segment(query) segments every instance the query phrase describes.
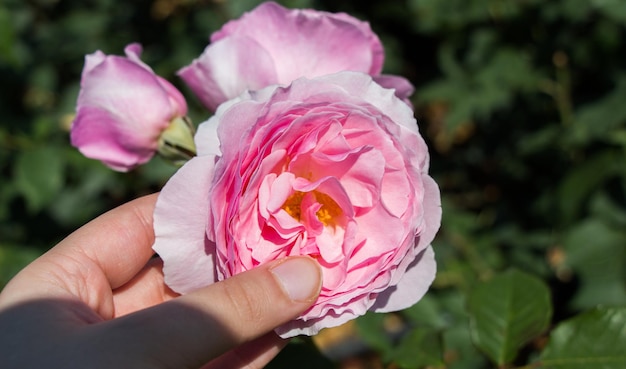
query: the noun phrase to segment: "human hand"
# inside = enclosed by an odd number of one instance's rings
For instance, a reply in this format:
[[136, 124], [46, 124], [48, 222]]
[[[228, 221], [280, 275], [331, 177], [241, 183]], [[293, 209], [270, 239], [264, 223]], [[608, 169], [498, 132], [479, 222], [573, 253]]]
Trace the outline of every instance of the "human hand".
[[24, 269], [0, 292], [0, 360], [2, 368], [82, 368], [260, 368], [274, 357], [286, 343], [271, 330], [297, 317], [314, 302], [321, 288], [321, 268], [312, 258], [294, 257], [270, 263], [180, 297], [164, 285], [161, 260], [153, 257], [151, 246], [153, 242], [152, 214], [157, 195], [150, 195], [125, 204], [101, 216], [79, 229]]

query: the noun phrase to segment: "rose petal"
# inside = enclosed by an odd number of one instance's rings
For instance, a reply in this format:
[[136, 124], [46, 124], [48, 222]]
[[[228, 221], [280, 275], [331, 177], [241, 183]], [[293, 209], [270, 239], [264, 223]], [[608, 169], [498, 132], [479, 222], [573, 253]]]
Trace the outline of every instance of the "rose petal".
[[192, 64], [179, 70], [178, 74], [198, 97], [205, 106], [212, 110], [216, 109], [219, 104], [236, 96], [248, 89], [256, 90], [275, 83], [277, 78], [273, 59], [262, 46], [252, 38], [245, 37], [231, 37], [213, 43], [207, 47], [198, 59], [194, 60]]
[[417, 249], [421, 250], [432, 242], [440, 227], [441, 223], [442, 212], [441, 197], [439, 188], [435, 181], [428, 175], [424, 174], [422, 178], [424, 191], [424, 197], [422, 201], [423, 207], [423, 223], [419, 235]]
[[[384, 51], [380, 40], [368, 24], [344, 13], [331, 13], [306, 9], [287, 9], [274, 2], [265, 2], [238, 19], [228, 22], [218, 31], [211, 35], [211, 43], [191, 65], [180, 70], [179, 74], [197, 95], [203, 104], [213, 111], [221, 103], [237, 96], [247, 89], [257, 90], [272, 84], [288, 84], [301, 77], [314, 77], [348, 70], [377, 75], [381, 73], [384, 60]], [[400, 86], [401, 82], [393, 82], [393, 86]], [[402, 92], [407, 91], [406, 86], [402, 85]]]
[[416, 196], [416, 194], [411, 192], [412, 189], [409, 182], [406, 172], [396, 171], [391, 171], [384, 174], [380, 190], [381, 198], [383, 206], [395, 217], [400, 218], [407, 210], [412, 201]]
[[278, 75], [278, 83], [287, 84], [300, 77], [313, 77], [345, 70], [357, 71], [378, 74], [382, 66], [383, 53], [381, 43], [367, 24], [346, 15], [336, 16], [330, 13], [313, 11], [289, 10], [273, 2], [265, 2], [238, 20], [230, 21], [211, 37], [212, 42], [234, 35], [245, 36], [255, 39], [273, 57]]
[[416, 133], [418, 132], [417, 123], [413, 115], [412, 109], [404, 102], [396, 98], [394, 90], [381, 88], [369, 75], [347, 72], [343, 72], [320, 77], [318, 80], [323, 81], [335, 81], [337, 85], [342, 86], [347, 94], [361, 99], [365, 99], [374, 106], [381, 112], [388, 116], [390, 120]]
[[[165, 261], [163, 270], [166, 284], [178, 293], [186, 293], [210, 284], [217, 280], [215, 273], [215, 244], [206, 239], [206, 229], [209, 210], [208, 203], [208, 195], [216, 158], [212, 156], [203, 156], [193, 158], [182, 167], [178, 171], [166, 184], [159, 195], [154, 215], [155, 242], [152, 248]], [[185, 251], [181, 253], [181, 246]]]
[[212, 116], [209, 120], [199, 125], [194, 138], [197, 149], [197, 155], [200, 156], [210, 155], [221, 156], [220, 139], [219, 141], [217, 130], [219, 120]]
[[406, 79], [402, 77], [393, 75], [380, 75], [373, 77], [374, 81], [380, 85], [385, 88], [392, 89], [395, 91], [395, 95], [406, 103], [411, 107], [413, 106], [409, 98], [414, 92], [415, 90], [414, 86]]
[[141, 146], [124, 145], [128, 138], [125, 134], [128, 128], [109, 111], [105, 109], [86, 106], [80, 109], [76, 117], [71, 133], [72, 145], [78, 148], [81, 153], [87, 157], [100, 160], [112, 169], [120, 171], [126, 171], [131, 168], [146, 162], [154, 155], [154, 149], [152, 143], [145, 148]]
[[152, 139], [154, 135], [154, 128], [145, 125], [154, 122], [159, 122], [164, 130], [175, 115], [175, 111], [171, 107], [167, 91], [162, 89], [154, 74], [133, 62], [122, 57], [110, 56], [107, 60], [94, 67], [83, 82], [77, 104], [80, 113], [81, 106], [105, 107], [119, 119], [128, 122], [129, 129], [137, 135], [147, 135]]
[[397, 285], [393, 286], [378, 294], [375, 302], [370, 310], [377, 312], [390, 312], [405, 309], [413, 305], [422, 298], [434, 280], [436, 272], [436, 264], [432, 247], [428, 246], [425, 250], [420, 253], [408, 267], [401, 277]]

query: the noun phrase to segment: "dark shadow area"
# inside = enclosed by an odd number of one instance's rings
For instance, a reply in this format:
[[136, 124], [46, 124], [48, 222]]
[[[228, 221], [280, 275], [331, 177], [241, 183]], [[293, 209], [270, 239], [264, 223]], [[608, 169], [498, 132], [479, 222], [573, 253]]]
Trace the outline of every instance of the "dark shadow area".
[[[233, 346], [236, 339], [229, 331], [212, 317], [205, 313], [176, 301], [172, 301], [105, 322], [84, 304], [69, 300], [43, 299], [18, 304], [0, 312], [0, 367], [7, 369], [49, 368], [53, 369], [120, 368], [200, 368], [205, 362], [190, 359], [204, 357], [207, 361]], [[181, 360], [187, 363], [184, 367], [180, 365]]]

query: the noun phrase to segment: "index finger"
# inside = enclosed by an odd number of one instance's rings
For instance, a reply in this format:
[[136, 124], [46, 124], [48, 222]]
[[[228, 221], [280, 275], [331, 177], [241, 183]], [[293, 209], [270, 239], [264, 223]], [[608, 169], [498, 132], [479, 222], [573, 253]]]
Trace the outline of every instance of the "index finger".
[[51, 250], [45, 257], [50, 258], [79, 259], [86, 257], [95, 263], [104, 274], [112, 290], [126, 283], [140, 271], [152, 256], [154, 252], [151, 247], [154, 242], [153, 213], [158, 194], [152, 194], [134, 200], [120, 206], [96, 218], [73, 233]]
[[77, 298], [105, 316], [111, 316], [113, 312], [111, 297], [111, 290], [123, 285], [141, 270], [153, 254], [151, 247], [154, 241], [154, 233], [152, 227], [152, 214], [158, 195], [154, 194], [134, 200], [104, 214], [88, 223], [76, 231], [18, 273], [5, 287], [0, 296], [0, 305], [12, 304], [35, 298], [47, 298], [70, 297]]
[[[119, 318], [92, 325], [83, 331], [81, 342], [99, 342], [98, 350], [106, 347], [108, 351], [117, 353], [119, 359], [128, 363], [135, 359], [139, 361], [133, 367], [146, 367], [144, 360], [160, 363], [162, 367], [183, 368], [199, 367], [228, 351], [245, 343], [250, 342], [295, 318], [313, 304], [320, 292], [322, 283], [322, 269], [314, 259], [303, 256], [295, 256], [268, 263], [163, 303]], [[278, 348], [263, 347], [261, 352], [251, 353], [254, 357], [264, 352], [276, 354]], [[254, 362], [256, 357], [242, 359]], [[80, 349], [89, 350], [88, 346]]]

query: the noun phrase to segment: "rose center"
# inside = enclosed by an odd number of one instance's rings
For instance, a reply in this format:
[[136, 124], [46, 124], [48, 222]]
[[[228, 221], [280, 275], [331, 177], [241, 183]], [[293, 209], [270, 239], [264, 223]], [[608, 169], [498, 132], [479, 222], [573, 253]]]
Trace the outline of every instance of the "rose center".
[[301, 203], [305, 193], [299, 191], [295, 191], [285, 202], [281, 208], [286, 211], [291, 217], [300, 222], [301, 218]]
[[302, 213], [302, 201], [307, 194], [312, 194], [314, 197], [316, 202], [321, 205], [321, 206], [316, 213], [316, 218], [326, 226], [336, 226], [336, 220], [342, 213], [340, 206], [329, 196], [323, 193], [316, 191], [314, 191], [307, 193], [299, 191], [295, 191], [285, 202], [282, 207], [290, 216], [299, 222], [301, 221]]

